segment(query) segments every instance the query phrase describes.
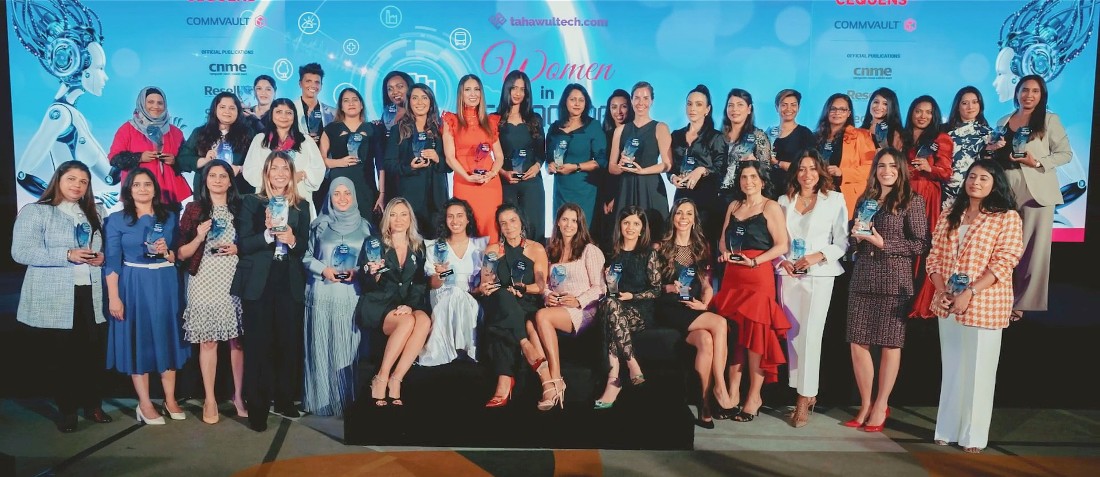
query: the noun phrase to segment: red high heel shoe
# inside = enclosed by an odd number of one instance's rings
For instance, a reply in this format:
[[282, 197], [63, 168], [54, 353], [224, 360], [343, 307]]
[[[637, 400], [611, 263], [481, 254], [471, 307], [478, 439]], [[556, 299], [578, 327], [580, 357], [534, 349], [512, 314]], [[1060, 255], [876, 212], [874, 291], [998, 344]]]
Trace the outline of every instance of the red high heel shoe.
[[881, 424], [872, 426], [868, 424], [861, 429], [865, 432], [880, 432], [884, 431], [886, 419], [888, 419], [890, 414], [890, 410], [891, 409], [887, 408], [885, 414], [884, 420]]
[[510, 381], [507, 394], [503, 396], [493, 396], [485, 405], [486, 408], [497, 408], [502, 407], [508, 404], [511, 398], [515, 383], [514, 377], [509, 377]]

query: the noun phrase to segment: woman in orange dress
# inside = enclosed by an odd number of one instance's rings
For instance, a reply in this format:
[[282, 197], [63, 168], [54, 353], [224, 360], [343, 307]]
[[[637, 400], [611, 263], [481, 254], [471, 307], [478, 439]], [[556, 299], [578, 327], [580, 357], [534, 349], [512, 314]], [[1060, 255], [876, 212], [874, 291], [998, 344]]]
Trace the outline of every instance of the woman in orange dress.
[[478, 228], [478, 236], [494, 236], [495, 211], [502, 202], [502, 184], [498, 174], [501, 170], [503, 155], [498, 135], [499, 115], [487, 115], [481, 80], [475, 75], [469, 74], [462, 77], [459, 82], [457, 113], [447, 112], [443, 114], [443, 142], [447, 165], [454, 171], [452, 196], [467, 201], [471, 206]]
[[827, 165], [827, 172], [832, 176], [838, 190], [844, 195], [850, 221], [856, 212], [856, 201], [863, 193], [866, 187], [876, 149], [874, 141], [867, 130], [856, 128], [852, 115], [852, 100], [847, 94], [837, 93], [830, 96], [825, 104], [818, 122], [816, 134], [818, 149]]

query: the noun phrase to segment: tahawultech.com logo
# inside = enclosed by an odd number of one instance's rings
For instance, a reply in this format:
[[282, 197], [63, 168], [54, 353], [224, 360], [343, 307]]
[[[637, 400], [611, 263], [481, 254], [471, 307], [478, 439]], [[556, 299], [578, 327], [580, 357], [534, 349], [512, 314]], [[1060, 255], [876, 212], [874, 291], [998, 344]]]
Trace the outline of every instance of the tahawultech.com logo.
[[507, 22], [507, 17], [498, 12], [490, 17], [489, 18], [490, 23], [496, 28], [499, 29]]

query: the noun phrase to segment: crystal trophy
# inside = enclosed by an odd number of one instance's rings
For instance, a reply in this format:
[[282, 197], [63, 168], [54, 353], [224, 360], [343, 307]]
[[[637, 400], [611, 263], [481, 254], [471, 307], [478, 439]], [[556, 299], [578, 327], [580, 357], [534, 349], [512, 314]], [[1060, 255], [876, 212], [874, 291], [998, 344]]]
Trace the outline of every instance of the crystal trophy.
[[947, 284], [947, 290], [951, 295], [956, 296], [960, 294], [967, 289], [971, 281], [968, 275], [959, 273], [953, 273], [950, 277]]
[[1026, 157], [1026, 145], [1029, 140], [1031, 132], [1031, 128], [1025, 126], [1016, 131], [1013, 137], [1012, 144], [1012, 157], [1018, 159]]
[[78, 249], [85, 249], [89, 248], [92, 230], [90, 224], [83, 221], [75, 225], [74, 236]]
[[[790, 261], [796, 262], [804, 257], [806, 252], [805, 243], [805, 239], [797, 238], [792, 241]], [[799, 275], [807, 273], [806, 269], [795, 268], [794, 273]]]
[[623, 267], [622, 263], [616, 262], [610, 265], [605, 272], [605, 279], [608, 292], [607, 296], [611, 298], [617, 298], [620, 296], [619, 289], [619, 283], [621, 279]]
[[741, 252], [746, 233], [745, 226], [738, 225], [727, 229], [726, 238], [726, 243], [729, 254], [728, 259], [731, 261], [743, 261], [742, 256], [738, 254]]
[[384, 124], [387, 131], [393, 127], [395, 123], [397, 115], [398, 109], [396, 104], [391, 103], [391, 104], [387, 106], [382, 115], [382, 120]]
[[823, 162], [827, 164], [834, 165], [831, 160], [834, 150], [834, 145], [833, 141], [829, 141], [824, 144], [821, 152], [822, 156]]
[[687, 175], [691, 173], [697, 166], [697, 161], [692, 155], [686, 155], [683, 160], [682, 166], [680, 172], [680, 177], [679, 177], [676, 185], [682, 188], [686, 188], [688, 183]]
[[557, 264], [552, 267], [551, 268], [549, 279], [549, 284], [551, 291], [556, 291], [565, 281], [567, 277], [567, 273], [564, 265]]
[[513, 175], [516, 179], [523, 179], [525, 175], [524, 168], [527, 162], [528, 151], [524, 148], [514, 150], [511, 161], [511, 164]]
[[422, 162], [424, 160], [422, 153], [426, 146], [428, 141], [427, 132], [418, 132], [415, 136], [412, 141], [413, 162], [418, 163]]
[[875, 125], [873, 133], [875, 142], [878, 147], [885, 147], [889, 131], [887, 123], [883, 120]]
[[[441, 264], [447, 262], [448, 254], [448, 246], [446, 240], [440, 239], [435, 242], [433, 249], [433, 257], [436, 263]], [[445, 278], [454, 274], [454, 269], [447, 269], [439, 274], [440, 278]]]
[[780, 126], [773, 126], [766, 131], [767, 136], [770, 144], [774, 144], [779, 137], [781, 130]]
[[155, 222], [150, 228], [146, 229], [145, 236], [145, 241], [146, 251], [144, 255], [146, 258], [153, 259], [163, 259], [164, 255], [157, 252], [155, 243], [164, 237], [164, 225], [159, 222]]
[[755, 150], [755, 137], [751, 134], [746, 134], [742, 140], [738, 142], [734, 150], [734, 158], [738, 161], [754, 160], [753, 153]]
[[622, 155], [629, 159], [630, 161], [623, 164], [623, 167], [630, 168], [636, 168], [637, 166], [634, 161], [640, 147], [640, 140], [637, 138], [630, 138], [625, 141], [622, 151]]
[[691, 300], [691, 288], [696, 275], [695, 267], [691, 266], [686, 266], [681, 269], [678, 277], [679, 285], [678, 293], [680, 300], [685, 301]]
[[332, 266], [336, 271], [334, 277], [339, 280], [345, 280], [351, 277], [353, 271], [356, 267], [356, 254], [349, 245], [342, 243], [333, 248]]
[[373, 237], [368, 237], [365, 244], [367, 260], [370, 262], [381, 262], [381, 266], [376, 273], [383, 273], [389, 271], [389, 269], [385, 264], [382, 255], [382, 245], [380, 239]]
[[218, 142], [216, 153], [216, 158], [227, 163], [231, 165], [234, 163], [233, 158], [233, 152], [232, 145], [227, 141], [223, 139]]
[[518, 260], [512, 267], [510, 273], [512, 285], [511, 283], [512, 288], [524, 294], [526, 290], [526, 284], [522, 281], [528, 264], [522, 260]]
[[871, 228], [871, 224], [875, 215], [879, 209], [879, 204], [877, 200], [869, 199], [865, 199], [859, 203], [855, 219], [855, 230], [854, 234], [859, 235], [872, 235]]
[[364, 138], [362, 134], [357, 132], [352, 134], [348, 137], [347, 142], [348, 155], [358, 161], [359, 157], [359, 150]]
[[224, 245], [223, 240], [228, 227], [228, 220], [224, 218], [211, 218], [211, 227], [207, 235], [207, 243], [211, 246], [209, 247], [210, 253], [215, 254], [220, 252], [220, 248]]
[[483, 283], [486, 283], [491, 286], [498, 285], [500, 283], [496, 272], [499, 259], [499, 257], [496, 252], [487, 252], [483, 257], [481, 269]]
[[491, 149], [490, 145], [487, 143], [482, 143], [477, 146], [474, 160], [475, 168], [473, 171], [474, 174], [479, 174], [484, 175], [488, 173], [487, 165], [493, 161]]
[[561, 139], [556, 145], [552, 152], [553, 161], [556, 167], [560, 169], [564, 165], [564, 161], [567, 150], [569, 144], [567, 140]]

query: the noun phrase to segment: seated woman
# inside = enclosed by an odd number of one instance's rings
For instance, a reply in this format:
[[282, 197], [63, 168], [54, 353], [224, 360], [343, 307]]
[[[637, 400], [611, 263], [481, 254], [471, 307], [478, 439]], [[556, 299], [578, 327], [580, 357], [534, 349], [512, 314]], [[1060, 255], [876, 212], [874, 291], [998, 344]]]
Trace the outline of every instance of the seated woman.
[[[527, 240], [528, 226], [516, 205], [507, 202], [496, 209], [496, 220], [499, 233], [499, 244], [488, 247], [482, 268], [480, 291], [484, 296], [485, 320], [481, 343], [486, 356], [499, 380], [493, 397], [484, 405], [489, 408], [502, 407], [510, 401], [518, 359], [517, 351], [523, 342], [527, 346], [528, 329], [525, 324], [534, 317], [539, 308], [539, 298], [545, 288], [548, 258], [544, 246], [533, 240]], [[545, 362], [538, 362], [531, 366], [536, 370]]]
[[[655, 301], [655, 313], [657, 325], [676, 329], [686, 336], [686, 341], [696, 348], [694, 367], [701, 384], [698, 419], [695, 424], [708, 429], [714, 428], [709, 404], [712, 381], [714, 397], [723, 409], [732, 409], [735, 403], [727, 393], [724, 374], [729, 345], [727, 341], [729, 326], [724, 318], [707, 310], [712, 298], [709, 240], [704, 236], [695, 202], [684, 197], [673, 204], [671, 224], [662, 241], [656, 246], [663, 293]], [[681, 283], [680, 276], [693, 276], [689, 283]]]
[[475, 290], [488, 238], [476, 236], [477, 228], [470, 205], [462, 199], [451, 199], [445, 203], [436, 227], [439, 232], [439, 239], [426, 241], [426, 259], [424, 265], [424, 273], [429, 279], [430, 292], [429, 297], [432, 310], [432, 329], [424, 349], [418, 359], [418, 364], [425, 366], [434, 366], [448, 363], [458, 358], [460, 350], [468, 359], [476, 360], [476, 328], [481, 306], [470, 293]]
[[527, 321], [527, 340], [520, 343], [525, 357], [532, 363], [542, 382], [543, 393], [538, 405], [539, 410], [548, 410], [557, 405], [563, 406], [565, 385], [561, 375], [560, 356], [558, 346], [558, 330], [578, 336], [595, 318], [598, 302], [606, 290], [603, 278], [604, 255], [593, 243], [587, 228], [585, 214], [579, 205], [567, 202], [557, 212], [556, 226], [551, 233], [548, 248], [548, 259], [554, 263], [550, 266], [548, 287], [543, 290], [545, 307], [535, 314], [534, 322]]
[[410, 205], [405, 199], [398, 197], [389, 201], [383, 213], [381, 225], [382, 258], [376, 261], [364, 256], [359, 262], [365, 262], [360, 280], [365, 291], [359, 301], [360, 327], [380, 329], [388, 337], [381, 364], [369, 387], [375, 406], [403, 406], [400, 391], [401, 381], [424, 346], [431, 326], [425, 299], [425, 277], [421, 270], [424, 259], [424, 246]]
[[738, 325], [738, 338], [729, 366], [729, 396], [739, 396], [742, 365], [747, 357], [750, 375], [749, 395], [733, 419], [740, 422], [752, 421], [759, 412], [762, 402], [760, 391], [764, 382], [777, 382], [778, 366], [786, 362], [780, 338], [791, 326], [776, 300], [774, 270], [770, 265], [770, 261], [783, 255], [788, 250], [788, 238], [784, 213], [778, 203], [767, 198], [770, 188], [759, 173], [761, 163], [754, 161], [742, 161], [737, 173], [737, 187], [732, 193], [733, 201], [727, 210], [718, 260], [726, 265], [721, 287], [714, 300], [715, 310]]
[[631, 384], [637, 386], [645, 381], [640, 365], [634, 355], [632, 334], [653, 326], [653, 300], [660, 294], [661, 277], [656, 253], [650, 245], [650, 237], [647, 217], [643, 210], [636, 206], [629, 206], [619, 213], [618, 227], [613, 230], [613, 249], [608, 264], [620, 278], [615, 296], [609, 288], [608, 298], [600, 304], [600, 315], [606, 319], [606, 335], [608, 343], [610, 370], [604, 392], [595, 403], [595, 409], [608, 409], [612, 407], [622, 387], [620, 377], [620, 361], [625, 361]]

